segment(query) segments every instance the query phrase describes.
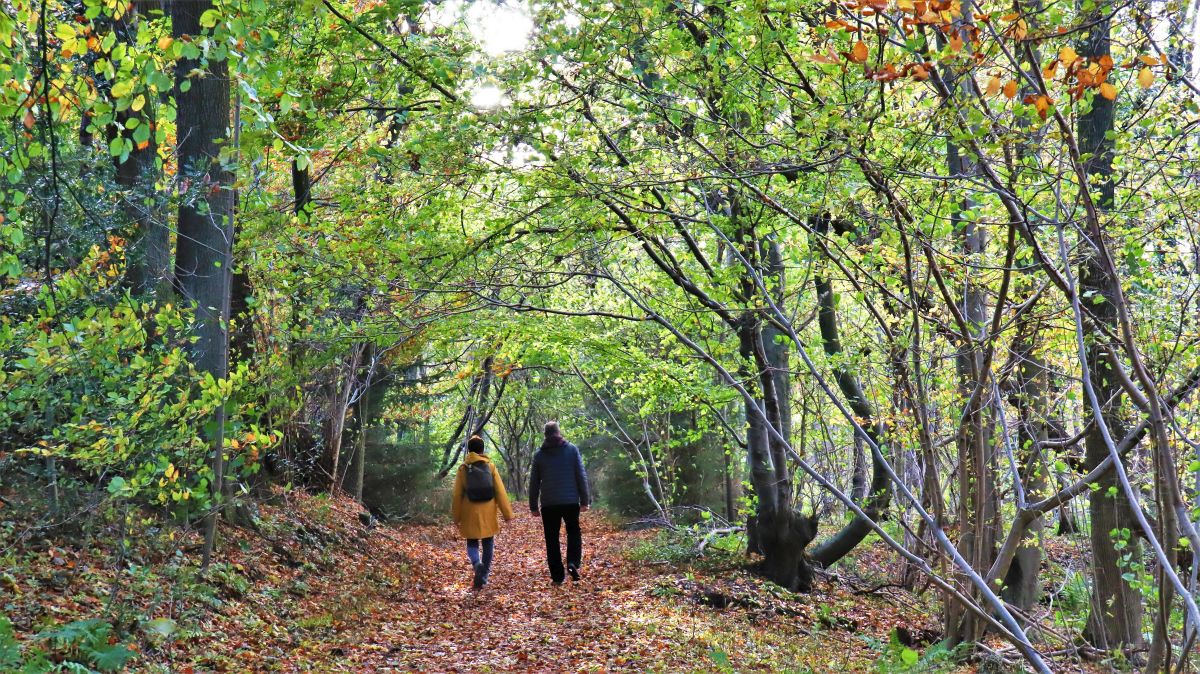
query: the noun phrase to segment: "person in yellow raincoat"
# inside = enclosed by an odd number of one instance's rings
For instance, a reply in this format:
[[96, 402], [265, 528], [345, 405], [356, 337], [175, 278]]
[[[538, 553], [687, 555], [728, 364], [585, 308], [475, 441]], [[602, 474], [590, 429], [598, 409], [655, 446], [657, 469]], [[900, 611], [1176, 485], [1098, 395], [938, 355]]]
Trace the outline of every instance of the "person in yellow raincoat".
[[486, 585], [491, 568], [494, 551], [494, 538], [500, 529], [498, 514], [502, 514], [506, 522], [512, 520], [513, 512], [503, 482], [496, 468], [485, 455], [485, 446], [482, 438], [477, 435], [469, 439], [467, 445], [468, 453], [458, 470], [453, 490], [452, 517], [459, 529], [460, 534], [467, 540], [467, 554], [474, 571], [473, 589], [480, 589]]

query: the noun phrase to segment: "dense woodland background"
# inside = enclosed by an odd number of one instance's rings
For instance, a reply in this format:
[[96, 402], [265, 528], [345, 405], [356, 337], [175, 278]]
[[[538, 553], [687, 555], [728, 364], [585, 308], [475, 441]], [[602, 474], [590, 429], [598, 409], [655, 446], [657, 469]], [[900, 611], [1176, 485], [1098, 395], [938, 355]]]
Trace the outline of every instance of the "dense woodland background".
[[[807, 592], [846, 556], [887, 549], [890, 585], [937, 597], [941, 644], [967, 658], [996, 651], [1033, 672], [1087, 665], [1161, 672], [1195, 668], [1200, 427], [1194, 390], [1200, 385], [1200, 112], [1194, 62], [1197, 5], [1181, 0], [817, 0], [471, 3], [404, 0], [0, 1], [0, 474], [2, 565], [14, 568], [52, 542], [153, 537], [179, 552], [170, 564], [201, 570], [222, 562], [226, 530], [262, 530], [261, 508], [293, 490], [349, 496], [392, 525], [445, 517], [448, 481], [471, 434], [480, 432], [518, 499], [544, 422], [555, 418], [584, 451], [601, 504], [613, 516], [690, 533], [696, 546], [731, 540], [758, 573], [787, 590]], [[35, 657], [37, 624], [27, 626], [0, 648], [0, 663]], [[1057, 536], [1078, 543], [1070, 570], [1043, 558]]]

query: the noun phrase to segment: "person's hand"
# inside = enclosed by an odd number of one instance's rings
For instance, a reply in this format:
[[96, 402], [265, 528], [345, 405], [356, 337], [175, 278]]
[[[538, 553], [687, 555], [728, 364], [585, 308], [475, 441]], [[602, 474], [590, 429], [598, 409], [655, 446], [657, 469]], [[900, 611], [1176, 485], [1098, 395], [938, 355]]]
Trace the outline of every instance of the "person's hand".
[[588, 512], [590, 509], [590, 505], [582, 505], [580, 509], [581, 513], [584, 512]]

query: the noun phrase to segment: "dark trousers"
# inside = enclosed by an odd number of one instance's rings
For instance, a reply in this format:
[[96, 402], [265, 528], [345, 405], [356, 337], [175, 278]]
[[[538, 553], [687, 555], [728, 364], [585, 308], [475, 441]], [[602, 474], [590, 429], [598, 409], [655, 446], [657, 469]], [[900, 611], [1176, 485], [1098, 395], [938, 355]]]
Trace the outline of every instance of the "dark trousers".
[[559, 541], [561, 526], [565, 522], [567, 534], [567, 564], [579, 569], [582, 558], [582, 536], [579, 520], [581, 507], [577, 504], [571, 505], [546, 505], [541, 508], [541, 517], [543, 525], [548, 565], [552, 580], [556, 582], [563, 582], [565, 575]]

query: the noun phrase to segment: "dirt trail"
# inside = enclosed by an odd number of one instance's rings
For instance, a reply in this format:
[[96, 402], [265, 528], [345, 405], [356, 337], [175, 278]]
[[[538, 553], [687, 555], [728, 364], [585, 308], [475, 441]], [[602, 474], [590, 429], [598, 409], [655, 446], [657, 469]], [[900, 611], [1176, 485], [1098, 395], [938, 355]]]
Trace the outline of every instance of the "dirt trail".
[[582, 580], [553, 587], [546, 569], [540, 521], [530, 516], [527, 508], [517, 508], [518, 516], [496, 537], [496, 551], [490, 583], [481, 591], [471, 590], [471, 576], [462, 541], [451, 526], [411, 527], [386, 532], [401, 546], [408, 561], [402, 589], [372, 604], [356, 625], [338, 635], [348, 660], [383, 671], [544, 671], [687, 670], [695, 666], [679, 659], [678, 647], [664, 634], [648, 634], [643, 612], [651, 573], [624, 558], [620, 552], [630, 539], [591, 512], [583, 515], [585, 557]]
[[[873, 671], [894, 626], [924, 626], [932, 615], [903, 597], [855, 596], [843, 582], [828, 582], [812, 594], [795, 597], [734, 567], [717, 572], [632, 562], [626, 551], [655, 533], [620, 531], [597, 512], [584, 514], [584, 579], [553, 587], [545, 566], [540, 520], [531, 517], [526, 506], [514, 505], [519, 516], [498, 535], [491, 582], [481, 592], [471, 589], [472, 576], [463, 543], [452, 525], [362, 526], [360, 507], [347, 500], [293, 494], [278, 506], [263, 507], [270, 531], [255, 533], [229, 527], [223, 551], [222, 573], [252, 580], [209, 616], [198, 634], [159, 653], [146, 652], [147, 660], [169, 663], [169, 671], [190, 674], [197, 672], [784, 672], [799, 674]], [[858, 560], [864, 570], [875, 566], [869, 557]]]

